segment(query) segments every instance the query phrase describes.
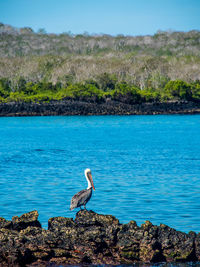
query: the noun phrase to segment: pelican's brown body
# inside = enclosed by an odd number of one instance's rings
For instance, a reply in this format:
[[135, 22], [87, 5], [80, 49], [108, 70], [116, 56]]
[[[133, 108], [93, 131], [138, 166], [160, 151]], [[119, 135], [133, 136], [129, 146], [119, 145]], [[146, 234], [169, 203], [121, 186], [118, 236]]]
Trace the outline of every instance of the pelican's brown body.
[[79, 207], [84, 206], [85, 209], [87, 203], [90, 199], [92, 195], [92, 187], [95, 190], [91, 173], [91, 171], [90, 169], [86, 169], [85, 172], [86, 179], [88, 182], [88, 188], [83, 190], [82, 190], [73, 196], [71, 200], [70, 210], [74, 210], [72, 209]]

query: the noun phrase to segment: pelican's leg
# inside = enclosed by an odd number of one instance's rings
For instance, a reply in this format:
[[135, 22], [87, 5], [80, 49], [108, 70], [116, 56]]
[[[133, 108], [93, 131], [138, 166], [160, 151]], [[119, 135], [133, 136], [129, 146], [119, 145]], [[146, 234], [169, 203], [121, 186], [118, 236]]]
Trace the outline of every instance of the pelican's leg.
[[86, 207], [86, 205], [84, 205], [84, 209], [87, 210]]

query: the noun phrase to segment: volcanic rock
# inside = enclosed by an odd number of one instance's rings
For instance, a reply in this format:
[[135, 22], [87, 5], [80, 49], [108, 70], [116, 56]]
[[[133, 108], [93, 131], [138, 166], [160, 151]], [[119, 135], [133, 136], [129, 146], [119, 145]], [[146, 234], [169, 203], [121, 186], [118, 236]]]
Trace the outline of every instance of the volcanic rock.
[[82, 210], [76, 214], [75, 221], [71, 218], [59, 217], [50, 218], [48, 222], [48, 230], [41, 228], [41, 224], [38, 220], [38, 212], [34, 211], [24, 214], [19, 217], [15, 215], [10, 222], [0, 217], [0, 266], [45, 266], [53, 264], [57, 265], [98, 264], [108, 264], [112, 265], [127, 264], [132, 264], [138, 262], [152, 263], [163, 262], [188, 262], [200, 260], [200, 235], [193, 232], [188, 234], [178, 231], [163, 224], [157, 226], [147, 221], [139, 227], [134, 220], [126, 224], [120, 224], [118, 219], [113, 216], [98, 214], [92, 211]]

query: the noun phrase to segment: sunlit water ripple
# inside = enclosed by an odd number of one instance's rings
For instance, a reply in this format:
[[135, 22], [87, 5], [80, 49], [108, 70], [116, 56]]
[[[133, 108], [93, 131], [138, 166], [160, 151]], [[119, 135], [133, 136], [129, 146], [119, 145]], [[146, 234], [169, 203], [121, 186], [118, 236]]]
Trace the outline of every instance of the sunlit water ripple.
[[70, 199], [77, 192], [87, 187], [83, 172], [86, 167], [91, 168], [96, 189], [87, 207], [99, 213], [115, 215], [122, 224], [134, 219], [139, 225], [146, 220], [150, 220], [154, 224], [158, 225], [163, 223], [182, 231], [200, 231], [200, 115], [158, 115], [156, 116], [85, 116], [51, 117], [0, 118], [0, 193], [1, 197], [0, 216], [10, 220], [13, 215], [19, 215], [35, 209], [39, 211], [39, 219], [43, 227], [47, 227], [48, 218], [58, 216], [75, 217], [76, 211], [69, 211]]

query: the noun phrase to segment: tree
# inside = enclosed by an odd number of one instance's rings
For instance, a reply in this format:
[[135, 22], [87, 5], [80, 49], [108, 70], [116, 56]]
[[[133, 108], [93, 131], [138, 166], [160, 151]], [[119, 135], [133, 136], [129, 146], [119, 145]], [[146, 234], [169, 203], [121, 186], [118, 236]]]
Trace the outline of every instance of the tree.
[[39, 34], [46, 34], [47, 33], [45, 29], [46, 28], [39, 28], [37, 32]]
[[98, 83], [100, 87], [103, 91], [107, 91], [112, 90], [115, 88], [115, 85], [117, 81], [116, 75], [105, 73], [101, 74], [97, 77], [97, 79]]
[[1, 92], [4, 92], [5, 94], [9, 94], [11, 90], [11, 83], [9, 79], [7, 78], [0, 78], [0, 88]]
[[23, 90], [23, 93], [26, 89], [26, 81], [23, 77], [19, 77], [17, 81], [16, 87], [15, 91], [22, 92]]
[[31, 29], [33, 28], [27, 27], [23, 27], [25, 28], [20, 28], [20, 33], [23, 34], [30, 34], [35, 32]]

